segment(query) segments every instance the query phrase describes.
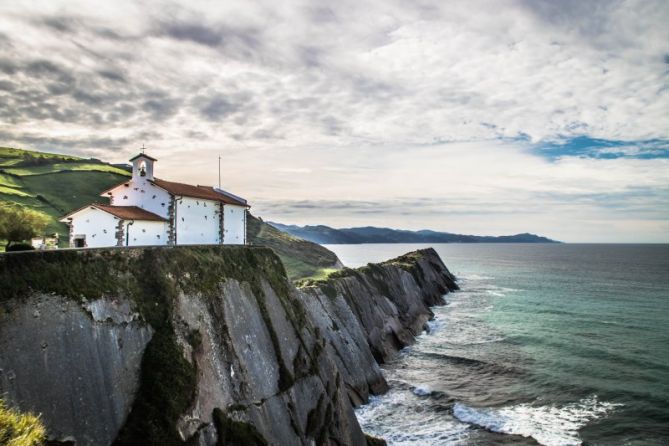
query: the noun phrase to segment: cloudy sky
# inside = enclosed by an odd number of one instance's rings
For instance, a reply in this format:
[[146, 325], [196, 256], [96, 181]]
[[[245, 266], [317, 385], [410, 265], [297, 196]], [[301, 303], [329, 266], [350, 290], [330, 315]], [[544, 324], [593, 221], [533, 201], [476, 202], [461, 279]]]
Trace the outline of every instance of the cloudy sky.
[[295, 224], [326, 224], [337, 227], [367, 225], [493, 235], [532, 232], [569, 242], [669, 242], [669, 1], [654, 1], [394, 1], [390, 0], [173, 2], [157, 1], [0, 1], [0, 144], [93, 157], [115, 162], [126, 161], [144, 143], [158, 160], [158, 177], [207, 185], [217, 183], [217, 157], [222, 156], [223, 187], [252, 201], [253, 211], [266, 219]]

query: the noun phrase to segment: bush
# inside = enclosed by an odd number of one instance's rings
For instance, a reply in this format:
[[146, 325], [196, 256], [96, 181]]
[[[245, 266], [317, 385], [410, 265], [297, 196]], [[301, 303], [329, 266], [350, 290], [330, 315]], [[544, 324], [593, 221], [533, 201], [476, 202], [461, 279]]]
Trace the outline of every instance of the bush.
[[6, 247], [6, 252], [21, 251], [27, 251], [36, 249], [31, 245], [26, 243], [16, 243]]
[[20, 242], [31, 238], [39, 234], [45, 229], [49, 222], [49, 218], [46, 214], [30, 209], [1, 203], [0, 206], [0, 239], [7, 240], [7, 252], [12, 242]]
[[37, 416], [30, 414], [25, 414], [6, 407], [3, 401], [0, 399], [0, 445], [13, 446], [39, 446], [43, 445], [46, 439], [46, 430]]

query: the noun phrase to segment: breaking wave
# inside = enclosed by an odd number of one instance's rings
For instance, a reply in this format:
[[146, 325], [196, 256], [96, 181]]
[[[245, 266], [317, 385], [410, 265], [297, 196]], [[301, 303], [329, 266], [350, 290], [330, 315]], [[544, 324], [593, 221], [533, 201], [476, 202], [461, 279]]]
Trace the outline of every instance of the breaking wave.
[[454, 405], [453, 414], [457, 419], [463, 422], [480, 426], [493, 432], [531, 437], [539, 443], [545, 446], [574, 446], [581, 445], [582, 441], [578, 434], [578, 430], [594, 419], [601, 418], [614, 409], [622, 405], [599, 401], [595, 395], [560, 407], [554, 405], [536, 406], [525, 404], [499, 408], [474, 408], [459, 402]]

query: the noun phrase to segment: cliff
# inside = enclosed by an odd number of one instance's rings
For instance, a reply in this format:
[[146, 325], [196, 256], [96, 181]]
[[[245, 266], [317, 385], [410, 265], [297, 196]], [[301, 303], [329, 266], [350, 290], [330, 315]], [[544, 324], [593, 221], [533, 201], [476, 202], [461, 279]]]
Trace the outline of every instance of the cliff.
[[364, 445], [366, 441], [353, 412], [353, 405], [365, 402], [370, 394], [385, 392], [387, 386], [377, 363], [386, 361], [414, 339], [432, 314], [428, 306], [443, 303], [442, 295], [457, 286], [434, 250], [418, 251], [391, 261], [354, 270], [344, 269], [325, 281], [304, 283], [298, 290], [288, 282], [282, 263], [271, 249], [253, 247], [194, 246], [165, 248], [76, 250], [6, 254], [0, 258], [0, 390], [10, 407], [41, 414], [50, 439], [82, 445], [102, 445], [331, 444]]

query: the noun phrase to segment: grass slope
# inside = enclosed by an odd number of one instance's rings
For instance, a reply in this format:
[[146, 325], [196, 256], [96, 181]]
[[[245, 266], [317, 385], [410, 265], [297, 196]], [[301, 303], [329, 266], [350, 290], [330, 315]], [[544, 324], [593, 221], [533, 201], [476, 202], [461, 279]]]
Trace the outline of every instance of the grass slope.
[[270, 247], [279, 255], [287, 271], [289, 278], [294, 279], [309, 277], [324, 277], [330, 272], [341, 268], [341, 263], [334, 253], [322, 246], [291, 235], [276, 228], [249, 214], [247, 221], [247, 235], [250, 243]]
[[130, 172], [98, 160], [78, 158], [73, 156], [31, 151], [12, 148], [0, 147], [0, 201], [12, 203], [30, 208], [46, 215], [50, 221], [46, 233], [59, 233], [63, 244], [67, 243], [68, 227], [57, 220], [65, 214], [94, 201], [105, 201], [99, 196], [100, 192], [127, 179]]

